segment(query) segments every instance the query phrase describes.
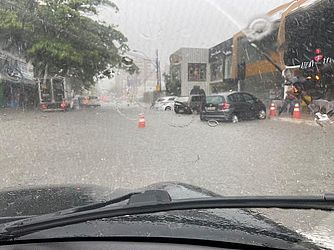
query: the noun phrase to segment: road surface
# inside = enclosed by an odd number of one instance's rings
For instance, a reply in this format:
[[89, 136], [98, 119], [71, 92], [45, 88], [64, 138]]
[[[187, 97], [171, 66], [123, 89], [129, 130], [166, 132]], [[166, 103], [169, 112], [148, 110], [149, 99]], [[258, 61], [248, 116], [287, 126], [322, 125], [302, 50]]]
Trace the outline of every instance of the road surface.
[[[153, 111], [141, 106], [120, 107], [110, 106], [98, 109], [84, 110], [62, 113], [20, 112], [9, 112], [2, 110], [0, 114], [0, 163], [1, 169], [0, 188], [17, 186], [84, 183], [101, 185], [113, 188], [136, 188], [158, 182], [171, 181], [183, 182], [203, 187], [224, 195], [261, 195], [322, 194], [326, 192], [333, 192], [334, 176], [334, 126], [323, 128], [311, 125], [269, 120], [241, 122], [237, 124], [225, 123], [214, 128], [199, 120], [199, 116], [185, 115], [177, 115], [173, 112], [165, 112]], [[323, 220], [328, 220], [328, 214], [311, 211], [303, 213], [292, 211], [288, 213], [269, 210], [263, 213], [295, 229], [312, 230]], [[137, 127], [139, 113], [145, 113], [146, 127], [142, 129]], [[331, 216], [331, 226], [334, 221]]]

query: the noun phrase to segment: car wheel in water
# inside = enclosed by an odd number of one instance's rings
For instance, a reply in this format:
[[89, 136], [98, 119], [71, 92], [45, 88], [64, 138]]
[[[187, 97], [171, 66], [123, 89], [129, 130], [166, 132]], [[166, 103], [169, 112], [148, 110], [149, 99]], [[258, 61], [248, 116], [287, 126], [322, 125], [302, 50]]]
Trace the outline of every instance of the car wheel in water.
[[165, 109], [165, 111], [171, 111], [171, 107], [169, 106], [168, 105]]
[[266, 119], [266, 111], [264, 110], [260, 110], [258, 114], [258, 119], [262, 120]]
[[239, 121], [239, 119], [237, 115], [235, 114], [233, 114], [231, 118], [232, 123], [238, 123]]

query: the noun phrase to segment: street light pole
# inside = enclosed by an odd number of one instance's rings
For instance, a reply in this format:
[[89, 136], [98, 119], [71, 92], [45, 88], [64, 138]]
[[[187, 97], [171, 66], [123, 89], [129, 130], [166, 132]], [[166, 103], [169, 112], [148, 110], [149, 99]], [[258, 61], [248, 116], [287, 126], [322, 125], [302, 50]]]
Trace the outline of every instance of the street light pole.
[[157, 82], [158, 92], [161, 92], [161, 73], [160, 68], [159, 55], [158, 48], [156, 51], [156, 68], [157, 78]]

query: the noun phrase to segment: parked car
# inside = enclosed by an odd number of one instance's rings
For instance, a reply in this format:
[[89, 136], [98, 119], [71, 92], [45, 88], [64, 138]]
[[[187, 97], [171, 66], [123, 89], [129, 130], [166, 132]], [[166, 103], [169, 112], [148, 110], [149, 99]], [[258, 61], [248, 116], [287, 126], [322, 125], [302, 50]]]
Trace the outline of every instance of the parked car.
[[189, 114], [196, 113], [200, 113], [201, 107], [203, 103], [203, 98], [206, 98], [202, 95], [191, 95], [188, 97], [179, 97], [175, 99], [174, 110], [177, 113], [184, 113]]
[[176, 97], [177, 96], [167, 96], [165, 97], [161, 97], [154, 103], [153, 108], [157, 110], [164, 110], [169, 111], [174, 109], [174, 101]]
[[176, 114], [180, 113], [191, 114], [192, 112], [192, 111], [189, 105], [189, 99], [191, 99], [187, 96], [176, 97], [174, 104], [174, 110]]
[[205, 105], [203, 105], [200, 115], [200, 120], [208, 120], [213, 119], [219, 121], [231, 121], [235, 123], [240, 120], [255, 119], [266, 119], [266, 108], [262, 101], [257, 98], [251, 94], [246, 92], [224, 92], [206, 97]]

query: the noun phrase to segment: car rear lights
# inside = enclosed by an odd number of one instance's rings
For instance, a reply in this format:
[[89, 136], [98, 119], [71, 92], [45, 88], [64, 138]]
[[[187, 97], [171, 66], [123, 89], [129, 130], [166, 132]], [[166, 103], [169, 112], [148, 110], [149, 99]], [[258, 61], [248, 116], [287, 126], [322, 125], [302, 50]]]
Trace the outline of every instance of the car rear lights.
[[64, 109], [66, 108], [66, 103], [64, 102], [63, 101], [60, 105], [61, 108]]
[[47, 109], [47, 104], [41, 104], [40, 107], [42, 109]]
[[230, 108], [230, 104], [225, 102], [223, 103], [218, 105], [218, 109], [221, 110], [225, 110]]

